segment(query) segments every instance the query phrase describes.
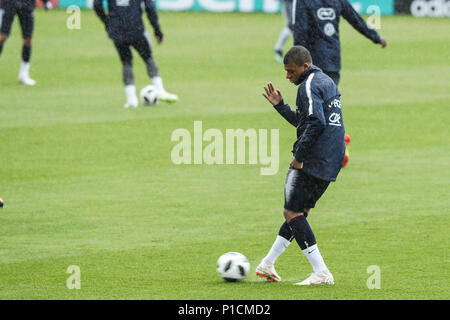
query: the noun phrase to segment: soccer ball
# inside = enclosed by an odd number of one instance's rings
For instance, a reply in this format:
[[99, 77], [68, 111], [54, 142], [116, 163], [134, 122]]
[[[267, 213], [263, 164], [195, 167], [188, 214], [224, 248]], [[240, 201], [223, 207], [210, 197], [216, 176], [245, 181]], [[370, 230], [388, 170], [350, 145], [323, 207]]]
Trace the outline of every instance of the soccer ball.
[[157, 103], [158, 101], [158, 96], [156, 88], [153, 85], [149, 85], [145, 87], [140, 91], [140, 98], [143, 105], [153, 105]]
[[217, 271], [221, 277], [225, 280], [229, 282], [235, 282], [243, 280], [247, 274], [250, 268], [250, 264], [246, 257], [242, 254], [237, 252], [228, 252], [219, 257], [217, 264]]

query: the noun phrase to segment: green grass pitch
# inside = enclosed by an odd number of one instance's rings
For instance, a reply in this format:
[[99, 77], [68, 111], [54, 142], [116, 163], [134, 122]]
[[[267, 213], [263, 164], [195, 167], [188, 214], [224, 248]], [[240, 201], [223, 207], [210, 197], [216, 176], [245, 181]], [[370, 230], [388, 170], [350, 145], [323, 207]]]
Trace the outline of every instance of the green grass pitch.
[[[450, 78], [450, 38], [448, 19], [419, 19], [407, 17], [382, 17], [380, 34], [389, 41], [384, 51], [351, 28], [345, 20], [341, 24], [343, 68], [340, 86], [346, 130], [351, 135], [350, 162], [308, 217], [325, 260], [337, 283], [330, 287], [297, 287], [292, 284], [305, 279], [312, 269], [294, 241], [276, 263], [283, 283], [265, 283], [256, 278], [253, 270], [270, 247], [282, 222], [283, 186], [296, 130], [283, 120], [261, 96], [262, 86], [270, 79], [293, 106], [297, 89], [286, 80], [282, 66], [273, 60], [273, 46], [283, 25], [282, 15], [187, 13], [160, 13], [160, 21], [166, 37], [164, 45], [154, 45], [154, 53], [167, 90], [178, 94], [181, 100], [174, 105], [160, 104], [154, 108], [123, 109], [124, 97], [119, 60], [99, 21], [91, 11], [81, 11], [81, 30], [66, 29], [67, 12], [60, 10], [47, 12], [37, 9], [31, 74], [38, 84], [31, 88], [17, 84], [21, 47], [18, 20], [0, 58], [0, 194], [6, 205], [0, 212], [0, 299], [405, 299], [449, 299], [449, 284]], [[260, 165], [174, 165], [171, 160], [171, 133], [178, 128], [193, 130], [194, 120], [201, 120], [204, 128], [280, 129], [280, 169], [276, 175], [260, 176]], [[251, 262], [251, 271], [243, 283], [224, 283], [215, 272], [217, 258], [228, 250], [244, 253]], [[134, 71], [138, 89], [149, 83], [143, 63], [135, 53]], [[80, 266], [81, 289], [67, 289], [68, 266]], [[380, 267], [380, 289], [368, 289], [368, 266]]]

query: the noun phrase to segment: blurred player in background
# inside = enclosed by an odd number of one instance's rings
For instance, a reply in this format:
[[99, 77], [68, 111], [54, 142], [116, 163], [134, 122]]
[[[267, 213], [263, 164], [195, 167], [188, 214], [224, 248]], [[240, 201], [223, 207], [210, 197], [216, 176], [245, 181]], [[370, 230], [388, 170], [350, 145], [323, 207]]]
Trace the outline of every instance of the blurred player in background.
[[[385, 48], [387, 44], [386, 40], [380, 37], [378, 33], [373, 29], [369, 28], [367, 24], [347, 0], [337, 0], [333, 1], [325, 0], [295, 0], [293, 11], [293, 26], [294, 45], [300, 45], [306, 47], [310, 52], [315, 65], [322, 69], [323, 72], [333, 79], [337, 86], [340, 80], [341, 60], [341, 47], [339, 35], [339, 21], [341, 16], [347, 20], [354, 28], [369, 39]], [[347, 135], [346, 141], [346, 155], [342, 166], [344, 167], [348, 164], [349, 156], [348, 146], [351, 137]]]
[[[32, 38], [34, 26], [34, 18], [35, 0], [1, 0], [0, 11], [0, 56], [5, 42], [9, 36], [14, 18], [17, 13], [22, 33], [23, 40], [22, 55], [22, 60], [18, 80], [25, 85], [35, 85], [37, 82], [30, 78], [29, 73], [32, 44]], [[48, 0], [43, 0], [46, 11], [52, 9], [52, 3]]]
[[347, 0], [337, 0], [333, 1], [325, 0], [295, 0], [293, 19], [294, 28], [293, 26], [294, 45], [300, 45], [306, 47], [310, 52], [315, 65], [323, 70], [323, 72], [332, 78], [337, 86], [340, 80], [341, 60], [341, 48], [339, 36], [339, 22], [340, 16], [344, 17], [352, 26], [362, 34], [377, 44], [381, 44], [382, 48], [386, 47], [387, 43], [385, 39], [381, 38], [375, 30], [368, 27], [366, 23]]
[[127, 102], [124, 106], [125, 108], [134, 107], [138, 107], [138, 101], [134, 79], [134, 75], [132, 67], [132, 57], [131, 46], [137, 51], [146, 64], [147, 72], [153, 84], [158, 92], [158, 99], [164, 101], [172, 103], [177, 101], [178, 97], [174, 94], [169, 93], [164, 89], [163, 82], [156, 63], [152, 55], [151, 42], [148, 33], [146, 32], [142, 18], [142, 10], [141, 3], [143, 2], [147, 16], [153, 28], [156, 39], [160, 45], [163, 41], [164, 37], [159, 24], [158, 17], [155, 6], [152, 0], [108, 0], [108, 14], [105, 13], [102, 4], [102, 0], [94, 0], [94, 8], [97, 14], [104, 24], [109, 37], [112, 39], [117, 50], [123, 66], [122, 72]]
[[292, 36], [293, 25], [292, 20], [293, 22], [292, 10], [293, 4], [293, 0], [281, 0], [282, 12], [285, 22], [285, 26], [280, 33], [278, 40], [275, 45], [274, 52], [275, 50], [275, 60], [280, 63], [284, 62], [283, 61], [283, 49], [285, 44]]

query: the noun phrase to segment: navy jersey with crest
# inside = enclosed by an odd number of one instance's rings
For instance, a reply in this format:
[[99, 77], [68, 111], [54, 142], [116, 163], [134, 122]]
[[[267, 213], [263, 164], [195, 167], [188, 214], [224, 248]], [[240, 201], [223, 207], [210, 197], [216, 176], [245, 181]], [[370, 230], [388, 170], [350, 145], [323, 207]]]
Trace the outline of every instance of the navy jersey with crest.
[[303, 46], [309, 50], [313, 59], [313, 63], [324, 71], [339, 72], [341, 68], [341, 48], [339, 38], [339, 27], [340, 15], [344, 18], [357, 30], [375, 43], [381, 43], [380, 37], [376, 31], [368, 27], [366, 23], [347, 0], [294, 0], [294, 30], [293, 34], [294, 38], [294, 45], [299, 45]]
[[161, 33], [156, 10], [152, 0], [108, 0], [108, 13], [106, 14], [103, 9], [102, 0], [94, 0], [94, 8], [97, 14], [104, 23], [105, 23], [109, 37], [113, 40], [120, 43], [129, 43], [138, 40], [144, 35], [145, 29], [142, 17], [143, 10], [144, 8], [152, 26], [154, 28], [155, 34]]
[[314, 177], [327, 181], [335, 181], [343, 163], [345, 151], [345, 144], [344, 137], [345, 133], [342, 110], [340, 100], [340, 93], [332, 79], [315, 66], [313, 65], [305, 70], [300, 77], [301, 82], [298, 88], [296, 103], [297, 107], [295, 111], [283, 101], [274, 108], [290, 123], [297, 128], [297, 139], [294, 144], [293, 151], [294, 156], [299, 162], [303, 162], [303, 166], [302, 171]]

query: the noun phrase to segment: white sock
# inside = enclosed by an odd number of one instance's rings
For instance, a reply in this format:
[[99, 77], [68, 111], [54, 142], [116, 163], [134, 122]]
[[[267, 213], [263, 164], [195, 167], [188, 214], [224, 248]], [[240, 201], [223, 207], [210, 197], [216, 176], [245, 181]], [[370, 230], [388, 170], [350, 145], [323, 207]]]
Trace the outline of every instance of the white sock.
[[292, 35], [292, 31], [288, 27], [284, 27], [280, 34], [277, 42], [275, 46], [275, 50], [278, 51], [282, 51], [286, 42]]
[[321, 255], [317, 245], [316, 243], [315, 245], [311, 246], [306, 249], [301, 251], [305, 254], [305, 255], [309, 261], [313, 269], [314, 273], [320, 273], [328, 270]]
[[30, 64], [31, 63], [22, 61], [20, 67], [20, 71], [19, 75], [23, 76], [26, 75], [24, 76], [29, 76], [29, 72]]
[[278, 257], [283, 253], [290, 244], [291, 242], [283, 237], [278, 235], [270, 250], [266, 257], [263, 260], [267, 263], [271, 265], [273, 265]]
[[137, 101], [136, 90], [136, 88], [134, 84], [132, 85], [126, 85], [125, 87], [125, 91], [127, 99], [127, 102], [133, 102]]
[[163, 86], [163, 82], [161, 77], [159, 76], [158, 76], [151, 78], [152, 82], [152, 84], [157, 88], [155, 89], [159, 92], [161, 92], [165, 91]]

